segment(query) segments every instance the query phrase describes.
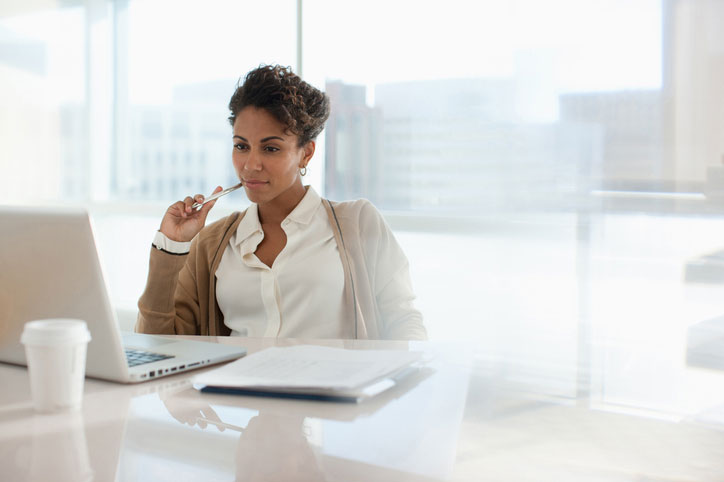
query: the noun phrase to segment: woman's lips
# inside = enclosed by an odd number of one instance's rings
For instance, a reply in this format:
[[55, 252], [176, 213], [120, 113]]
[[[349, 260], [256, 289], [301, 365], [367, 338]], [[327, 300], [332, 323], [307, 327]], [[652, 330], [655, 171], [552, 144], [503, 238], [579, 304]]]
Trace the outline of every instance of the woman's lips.
[[245, 187], [246, 187], [250, 189], [256, 189], [262, 187], [268, 183], [267, 181], [253, 180], [244, 180], [243, 182]]

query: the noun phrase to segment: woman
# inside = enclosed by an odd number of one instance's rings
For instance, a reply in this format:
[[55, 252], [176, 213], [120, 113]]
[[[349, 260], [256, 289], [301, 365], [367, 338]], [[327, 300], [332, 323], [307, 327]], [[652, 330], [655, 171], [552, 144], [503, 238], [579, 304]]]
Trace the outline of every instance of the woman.
[[192, 204], [205, 200], [202, 194], [171, 204], [164, 216], [151, 253], [147, 286], [139, 301], [139, 316], [135, 331], [150, 333], [318, 338], [426, 339], [426, 333], [420, 313], [414, 307], [407, 260], [381, 215], [368, 201], [334, 202], [322, 199], [311, 187], [303, 185], [302, 178], [315, 151], [315, 141], [329, 115], [329, 99], [325, 94], [303, 81], [287, 67], [263, 66], [249, 72], [230, 100], [230, 122], [233, 127], [233, 165], [252, 205], [244, 212], [237, 212], [205, 227], [205, 220], [215, 200], [194, 211]]

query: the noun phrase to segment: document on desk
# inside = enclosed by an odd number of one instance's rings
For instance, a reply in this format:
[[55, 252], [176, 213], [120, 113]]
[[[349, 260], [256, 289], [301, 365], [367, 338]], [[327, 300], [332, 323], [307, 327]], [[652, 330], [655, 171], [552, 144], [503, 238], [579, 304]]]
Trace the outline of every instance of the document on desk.
[[194, 386], [204, 392], [227, 393], [336, 401], [358, 402], [389, 389], [407, 375], [414, 372], [422, 358], [421, 353], [395, 350], [356, 350], [307, 345], [268, 348], [230, 363], [220, 368], [197, 375], [194, 379]]

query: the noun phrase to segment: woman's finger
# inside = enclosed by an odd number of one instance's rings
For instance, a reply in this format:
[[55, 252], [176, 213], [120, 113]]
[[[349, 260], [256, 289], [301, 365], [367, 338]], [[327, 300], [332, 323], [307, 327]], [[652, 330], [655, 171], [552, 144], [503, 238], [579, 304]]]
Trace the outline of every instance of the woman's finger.
[[[213, 200], [203, 205], [200, 210], [205, 217], [211, 209], [212, 209], [216, 202], [216, 200]], [[222, 186], [217, 186], [212, 193], [212, 195], [217, 193], [223, 190]]]
[[[184, 214], [185, 216], [189, 215], [193, 213], [193, 210], [192, 205], [196, 202], [194, 198], [190, 196], [186, 196], [183, 201], [184, 207]], [[196, 196], [200, 196], [198, 193]]]

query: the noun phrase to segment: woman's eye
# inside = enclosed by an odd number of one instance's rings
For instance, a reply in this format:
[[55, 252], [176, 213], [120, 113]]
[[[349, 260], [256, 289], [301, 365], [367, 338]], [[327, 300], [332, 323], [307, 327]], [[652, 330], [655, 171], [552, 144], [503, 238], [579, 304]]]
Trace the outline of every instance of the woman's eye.
[[265, 149], [266, 151], [271, 152], [276, 152], [280, 150], [279, 148], [272, 146], [266, 146]]
[[234, 145], [234, 149], [241, 150], [245, 150], [247, 146], [243, 144], [237, 144], [239, 143], [235, 144]]

